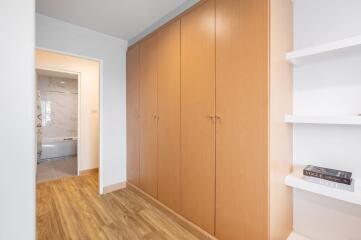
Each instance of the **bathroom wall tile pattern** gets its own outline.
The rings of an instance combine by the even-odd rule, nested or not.
[[[42,125],[41,134],[42,141],[49,138],[60,138],[77,137],[78,111],[78,84],[77,80],[63,78],[42,76],[38,76],[38,87],[40,92]]]
[[[57,77],[53,77],[43,76],[39,75],[38,78],[39,82],[38,83],[39,90],[42,92],[51,92],[70,93],[77,94],[78,92],[78,81],[75,79],[61,78]]]

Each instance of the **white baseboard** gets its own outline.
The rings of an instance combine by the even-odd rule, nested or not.
[[[299,234],[294,232],[292,232],[287,239],[288,240],[312,240]]]
[[[126,188],[126,182],[122,182],[120,183],[114,184],[107,186],[103,187],[103,194],[106,194],[116,191]]]
[[[98,173],[98,168],[93,168],[95,169],[80,170],[79,171],[79,176],[90,175],[88,174]]]

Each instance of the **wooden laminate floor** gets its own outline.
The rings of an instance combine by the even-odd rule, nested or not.
[[[197,238],[158,209],[131,190],[125,189],[102,196],[98,195],[98,177],[96,173],[91,175],[76,177],[72,177],[59,180],[41,183],[37,184],[37,239],[41,240],[45,239],[50,240],[63,240],[68,239],[95,240],[110,239],[133,240],[142,239],[146,240],[183,239],[191,240]]]

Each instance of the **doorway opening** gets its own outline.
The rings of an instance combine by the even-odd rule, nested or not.
[[[74,177],[89,174],[97,174],[97,179],[102,179],[99,175],[100,161],[99,151],[100,147],[100,80],[101,62],[85,58],[65,54],[48,50],[36,49],[36,56],[37,90],[36,92],[37,102],[37,116],[36,129],[38,157],[37,172],[37,183],[42,183],[67,177]],[[101,181],[98,181],[99,185],[99,192],[101,189]]]
[[[69,177],[78,175],[78,107],[79,97],[79,78],[78,74],[49,70],[39,68],[36,69],[37,77],[37,96],[36,100],[37,104],[37,121],[36,125],[37,143],[37,183]]]

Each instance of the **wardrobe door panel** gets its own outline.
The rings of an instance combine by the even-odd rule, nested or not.
[[[217,2],[216,9],[216,67],[216,88],[217,94],[216,103],[217,115],[221,118],[217,120],[216,143],[216,237],[221,240],[225,239],[229,240],[250,239],[264,240],[268,239],[268,188],[269,184],[268,163],[268,105],[269,101],[268,74],[268,0],[222,0]]]
[[[159,116],[158,127],[158,200],[179,213],[180,192],[180,101],[180,21],[178,20],[161,29],[158,33],[158,112]]]
[[[213,117],[215,113],[215,0],[208,0],[185,15],[181,19],[181,211],[184,216],[208,232],[214,234],[215,182],[215,123]]]
[[[126,98],[127,102],[127,180],[131,183],[138,186],[139,184],[139,76],[139,46],[134,46],[128,50],[127,55],[127,82],[126,86],[127,90],[127,94]]]
[[[153,35],[144,40],[140,44],[140,77],[140,124],[141,128],[140,137],[140,175],[139,182],[141,189],[142,189],[153,197],[157,197],[157,35],[153,33]]]

